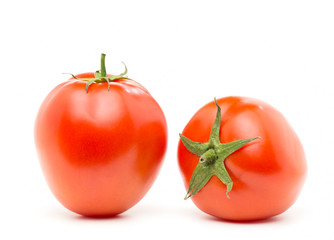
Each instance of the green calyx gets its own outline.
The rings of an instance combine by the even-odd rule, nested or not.
[[[230,155],[248,143],[261,137],[256,137],[248,139],[242,139],[227,143],[220,143],[219,134],[220,130],[221,118],[221,110],[215,98],[214,100],[217,106],[217,112],[215,120],[213,126],[211,130],[210,137],[208,142],[204,143],[195,142],[187,138],[181,134],[180,135],[181,140],[184,145],[190,152],[199,156],[199,161],[191,177],[189,187],[186,195],[184,199],[187,199],[193,196],[203,188],[207,183],[213,175],[217,176],[223,184],[224,183],[227,187],[226,195],[229,199],[228,193],[232,190],[233,184],[232,180],[229,175],[225,167],[225,159]]]
[[[94,83],[98,83],[107,82],[108,84],[108,92],[110,88],[110,82],[111,82],[117,79],[126,79],[133,80],[126,76],[127,72],[127,68],[124,62],[122,62],[125,68],[125,71],[122,73],[118,75],[108,76],[107,75],[105,64],[105,58],[106,54],[102,53],[101,56],[101,69],[95,72],[94,74],[94,78],[77,78],[75,75],[71,74],[69,74],[73,76],[72,77],[78,80],[87,81],[86,86],[86,92],[88,93],[89,86]]]

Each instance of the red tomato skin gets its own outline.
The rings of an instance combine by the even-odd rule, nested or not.
[[[161,166],[167,145],[167,126],[165,117],[160,107],[150,94],[141,86],[133,81],[122,79],[111,82],[109,91],[106,83],[93,83],[86,94],[86,82],[72,79],[59,85],[46,97],[39,110],[35,124],[35,142],[42,169],[51,190],[60,203],[73,212],[86,216],[97,217],[115,216],[129,209],[142,199],[153,183]],[[94,77],[94,73],[84,73],[76,76],[82,78]]]
[[[277,215],[285,211],[296,201],[306,178],[307,166],[304,151],[300,141],[291,127],[281,113],[266,103],[255,99],[242,97],[227,97],[216,100],[222,110],[222,114],[220,134],[220,142],[225,143],[240,139],[245,139],[258,136],[262,138],[249,143],[226,158],[225,163],[226,168],[233,182],[233,188],[229,194],[230,200],[226,196],[226,186],[215,176],[195,195],[191,198],[197,207],[204,212],[213,216],[227,220],[240,221],[260,220]],[[215,103],[211,102],[200,109],[187,124],[182,134],[193,141],[202,142],[208,141],[217,110]],[[189,152],[180,141],[178,147],[178,163],[187,190],[188,189],[191,176],[200,158]]]

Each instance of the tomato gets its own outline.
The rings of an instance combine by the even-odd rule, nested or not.
[[[40,163],[48,184],[51,190],[60,203],[73,212],[86,216],[99,217],[113,216],[122,213],[136,204],[146,193],[153,183],[161,166],[166,149],[167,141],[167,126],[165,116],[158,104],[144,87],[122,74],[117,76],[103,75],[103,65],[100,72],[80,74],[54,88],[45,99],[40,108],[35,123],[35,140]],[[106,83],[106,77],[110,77],[110,81]],[[90,80],[95,78],[95,82]]]
[[[265,102],[250,98],[240,97],[226,97],[209,103],[200,109],[191,119],[183,130],[178,147],[178,163],[185,185],[188,190],[186,197],[191,199],[199,209],[206,213],[219,218],[235,221],[259,220],[277,215],[287,210],[296,200],[300,192],[306,177],[307,167],[304,151],[301,143],[296,134],[281,113]]]

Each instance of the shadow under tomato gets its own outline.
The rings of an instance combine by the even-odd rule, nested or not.
[[[72,217],[76,220],[83,221],[111,221],[115,220],[119,221],[121,220],[128,219],[129,217],[128,215],[122,214],[118,214],[120,215],[110,216],[91,216],[75,215]]]
[[[246,220],[242,221],[230,220],[223,219],[216,217],[208,215],[204,217],[206,220],[218,222],[236,224],[243,224],[247,225],[262,224],[273,224],[285,221],[285,219],[284,217],[280,215],[278,216],[274,216],[269,218],[257,220]]]
[[[226,220],[218,218],[213,216],[207,215],[204,218],[207,220],[219,222],[229,223],[234,224],[243,224],[247,225],[262,224],[279,224],[283,223],[284,224],[288,224],[295,221],[298,221],[306,217],[306,216],[309,212],[310,211],[304,208],[296,206],[290,209],[289,209],[281,214],[268,218],[264,219],[249,221],[238,221]]]
[[[86,222],[93,221],[95,222],[100,221],[122,221],[122,220],[130,218],[131,216],[125,213],[120,214],[115,216],[94,216],[96,217],[90,216],[86,216],[80,215],[78,214],[62,208],[58,208],[54,207],[56,208],[50,208],[44,213],[50,217],[70,221],[88,221]]]

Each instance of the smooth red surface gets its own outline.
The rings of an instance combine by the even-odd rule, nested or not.
[[[144,88],[133,81],[122,79],[111,82],[110,90],[107,89],[107,83],[92,83],[87,94],[84,81],[72,79],[59,85],[51,91],[42,104],[38,113],[35,125],[35,140],[41,165],[48,184],[56,198],[68,209],[79,214],[89,216],[113,216],[125,211],[134,205],[142,198],[152,185],[160,168],[166,150],[167,140],[167,127],[164,115],[158,104]],[[85,78],[94,77],[94,73],[79,74],[77,78]]]
[[[208,214],[224,219],[240,221],[264,219],[281,213],[287,210],[296,200],[305,180],[307,168],[303,148],[297,136],[281,113],[264,102],[249,98],[239,97],[228,97],[217,100],[222,110],[222,114],[220,134],[220,142],[225,143],[240,139],[250,138],[258,136],[262,138],[249,143],[225,159],[225,164],[233,182],[233,190],[229,192],[230,200],[226,196],[226,186],[214,175],[207,184],[196,195],[191,198],[197,207]],[[217,110],[215,103],[211,102],[202,108],[194,115],[185,128],[182,134],[193,141],[202,142],[208,141]],[[200,158],[189,152],[180,141],[178,148],[178,161],[185,185],[188,190],[191,176]]]

